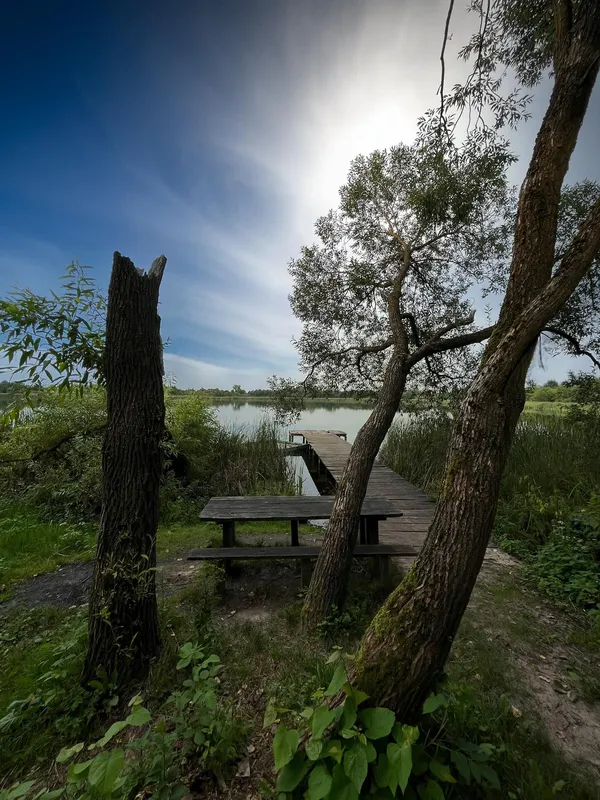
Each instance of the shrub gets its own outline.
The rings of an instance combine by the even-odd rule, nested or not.
[[[305,708],[294,720],[296,727],[288,727],[285,720],[279,722],[273,743],[275,767],[278,774],[276,788],[278,798],[305,798],[309,800],[331,800],[335,798],[384,797],[429,798],[433,800],[445,797],[443,786],[479,784],[499,790],[499,778],[490,763],[497,749],[491,742],[476,744],[461,740],[448,746],[438,726],[425,723],[426,733],[421,728],[400,723],[390,709],[363,706],[369,697],[349,684],[345,659],[340,650],[335,650],[331,658],[338,664],[329,686],[315,694],[313,704]],[[447,705],[452,700],[447,694],[432,694],[424,704],[423,713],[428,716]],[[265,715],[265,726],[270,726],[289,711],[270,704]],[[340,693],[341,700],[330,706],[327,699]]]
[[[565,519],[557,519],[553,525],[551,534],[547,541],[535,555],[527,570],[540,589],[559,602],[568,602],[580,607],[591,608],[600,607],[600,498],[594,496],[589,504],[580,512]]]
[[[0,431],[0,489],[5,497],[18,498],[39,509],[46,520],[78,522],[98,520],[102,499],[101,450],[103,429],[106,423],[105,394],[102,389],[92,388],[84,391],[59,394],[56,390],[44,390],[38,394],[39,405],[23,414],[15,424]],[[251,494],[289,494],[295,491],[294,480],[284,452],[278,445],[278,431],[274,425],[265,421],[250,429],[227,429],[219,424],[213,411],[199,394],[176,396],[166,389],[165,471],[161,492],[161,520],[169,524],[197,522],[200,509],[212,495]]]
[[[129,702],[130,712],[126,718],[113,723],[102,737],[86,749],[94,754],[84,762],[77,758],[84,750],[84,742],[62,749],[56,760],[58,764],[70,762],[65,785],[57,790],[40,789],[35,780],[15,785],[7,790],[0,790],[0,800],[15,800],[20,797],[44,798],[50,800],[61,795],[73,798],[125,798],[149,794],[167,800],[179,800],[187,791],[182,779],[191,764],[198,772],[212,774],[222,780],[222,773],[237,756],[246,736],[245,726],[234,718],[231,707],[218,701],[218,674],[222,669],[218,655],[207,655],[202,647],[188,642],[182,647],[177,669],[188,672],[181,689],[173,693],[165,703],[166,715],[153,722],[151,712],[143,706],[141,697],[137,695]],[[132,739],[126,733],[131,729],[146,728],[140,737]],[[106,746],[120,741],[119,746]]]

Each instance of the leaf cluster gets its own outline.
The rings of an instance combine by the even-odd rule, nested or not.
[[[283,720],[279,721],[273,743],[275,767],[278,774],[276,788],[278,800],[301,797],[305,800],[358,800],[363,797],[389,799],[397,796],[425,800],[442,800],[446,797],[445,786],[479,784],[499,788],[498,776],[489,763],[496,749],[491,745],[462,742],[453,750],[445,750],[423,737],[420,728],[399,723],[391,709],[366,706],[369,697],[349,683],[346,664],[351,657],[336,649],[329,660],[338,664],[329,686],[315,694],[315,704],[304,709],[299,716],[300,728],[289,728]],[[425,701],[423,715],[431,715],[450,701],[445,694],[433,694]],[[269,705],[265,717],[265,726],[273,725],[286,710]]]
[[[192,760],[205,770],[220,773],[236,756],[245,732],[240,725],[235,723],[230,712],[224,713],[217,700],[218,674],[221,669],[220,659],[215,655],[207,655],[198,644],[188,643],[182,647],[177,669],[189,671],[181,691],[174,692],[167,701],[165,710],[174,714],[153,721],[151,712],[142,705],[142,698],[138,694],[129,701],[129,716],[112,724],[101,738],[87,746],[82,742],[62,749],[56,759],[57,764],[69,764],[65,784],[56,790],[40,789],[34,779],[0,791],[0,800],[17,800],[23,798],[50,800],[60,797],[94,800],[105,798],[126,798],[142,793],[164,800],[180,800],[188,790],[182,779],[186,764]],[[128,736],[129,729],[146,729],[136,739]],[[86,751],[94,754],[89,759],[81,760],[80,755]]]
[[[105,338],[106,299],[97,287],[89,268],[73,262],[61,277],[62,289],[58,294],[52,290],[49,297],[36,294],[29,289],[16,289],[5,298],[0,299],[0,355],[7,357],[8,369],[15,375],[24,375],[32,387],[48,384],[65,388],[83,386],[91,382],[103,383],[103,367],[102,362]]]

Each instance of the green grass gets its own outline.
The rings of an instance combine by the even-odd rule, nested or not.
[[[0,509],[0,599],[8,595],[12,584],[39,574],[52,571],[64,563],[89,560],[94,554],[96,531],[93,525],[74,525],[63,523],[47,523],[40,520],[37,510],[14,504],[1,504]]]
[[[38,510],[12,503],[0,505],[0,600],[9,598],[14,585],[37,575],[52,572],[62,565],[90,560],[95,553],[97,526],[92,524],[76,525],[61,523],[49,523],[41,520]],[[157,538],[157,554],[159,559],[170,559],[195,547],[221,546],[222,534],[220,526],[212,523],[199,523],[191,525],[160,525]],[[266,521],[237,524],[236,530],[240,535],[261,537],[264,544],[268,544],[269,535],[289,536],[290,530],[289,522]],[[309,526],[300,526],[300,533],[322,533],[322,529]]]
[[[74,610],[40,607],[25,611],[13,611],[2,616],[2,633],[0,637],[0,718],[5,715],[9,702],[28,698],[52,687],[40,680],[48,671],[56,659],[55,648],[73,642],[75,648],[74,657],[61,671],[58,680],[62,687],[73,686],[74,691],[78,686],[80,671],[85,653],[83,639],[78,645],[74,638]],[[55,755],[62,741],[70,740],[69,721],[75,727],[78,720],[74,716],[71,721],[67,718],[63,737],[52,724],[54,720],[45,720],[24,730],[22,726],[3,735],[0,729],[0,784],[3,778],[9,785],[22,769],[29,769]]]
[[[523,413],[527,415],[564,415],[572,404],[569,402],[526,400],[524,411]]]

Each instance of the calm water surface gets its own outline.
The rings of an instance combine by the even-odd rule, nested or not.
[[[347,433],[348,441],[352,442],[359,430],[370,415],[372,409],[359,406],[333,403],[320,405],[311,403],[295,423],[281,426],[280,440],[287,441],[289,429],[343,430]],[[227,425],[252,427],[263,419],[274,419],[273,407],[266,404],[249,402],[245,403],[217,402],[214,407],[220,422]],[[301,457],[289,457],[295,468],[297,477],[302,479],[302,493],[308,495],[316,495],[318,492]],[[407,414],[396,414],[396,420],[407,418]]]

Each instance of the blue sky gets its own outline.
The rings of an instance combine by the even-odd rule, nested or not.
[[[43,293],[55,286],[64,266],[73,260],[93,266],[100,285],[106,288],[113,250],[119,250],[144,267],[162,252],[169,258],[161,292],[162,333],[171,339],[165,362],[180,386],[263,386],[270,374],[295,375],[297,358],[290,340],[300,329],[289,309],[287,262],[313,239],[313,221],[334,204],[353,156],[413,138],[417,116],[436,102],[441,35],[447,3],[380,0],[222,0],[218,2],[114,0],[52,3],[33,0],[5,8],[0,40],[2,115],[0,130],[0,293],[17,283]],[[571,179],[600,178],[597,153],[600,105],[596,91],[572,166]],[[545,361],[545,370],[533,369],[539,382],[587,365],[563,358]],[[526,158],[531,149],[537,120],[520,130],[514,148]]]

